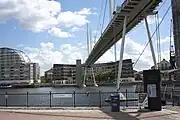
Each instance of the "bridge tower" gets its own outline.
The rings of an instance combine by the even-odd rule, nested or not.
[[[88,80],[89,73],[88,75],[89,72],[92,76],[91,79],[92,77],[92,79],[95,87],[96,86],[97,87],[98,86],[95,79],[94,69],[92,65],[90,66],[84,66],[84,78],[82,83],[82,87],[86,87],[86,80]],[[89,33],[89,28],[87,23],[87,55],[89,55],[89,51],[91,51],[92,47],[92,42],[91,29],[90,30],[90,36]]]
[[[124,50],[125,42],[125,35],[139,23],[144,19],[145,19],[145,23],[148,37],[148,43],[150,43],[150,47],[153,60],[155,68],[157,68],[156,59],[152,41],[151,35],[148,24],[147,17],[149,15],[154,15],[155,9],[159,4],[162,1],[160,0],[152,0],[148,1],[144,0],[139,1],[135,0],[127,0],[123,2],[120,8],[121,9],[116,10],[113,15],[113,19],[111,19],[110,23],[109,23],[98,41],[95,45],[84,64],[87,66],[89,66],[93,64],[108,50],[121,39],[121,43],[120,54],[118,71],[117,84],[117,89],[119,89],[120,79],[121,78],[122,64]]]

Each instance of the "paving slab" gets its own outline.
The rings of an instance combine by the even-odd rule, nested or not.
[[[164,109],[161,111],[152,111],[154,112],[148,111],[142,111],[140,113],[138,109],[129,109],[121,110],[121,112],[114,112],[114,113],[102,110],[56,110],[34,110],[18,109],[20,110],[12,109],[0,109],[0,120],[44,120],[180,120],[180,108],[176,108],[175,110],[172,110],[172,108],[167,108],[169,109]]]

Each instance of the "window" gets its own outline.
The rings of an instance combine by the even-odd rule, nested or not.
[[[161,64],[161,70],[164,70],[164,64]]]
[[[169,69],[168,68],[167,63],[165,63],[165,70]]]

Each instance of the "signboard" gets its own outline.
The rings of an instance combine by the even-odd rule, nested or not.
[[[53,98],[72,98],[72,94],[53,94]]]
[[[138,96],[138,102],[139,106],[147,107],[148,105],[147,93],[139,93]]]
[[[145,91],[148,95],[148,107],[146,107],[152,111],[161,111],[162,107],[161,106],[161,88],[160,83],[161,79],[160,70],[144,70],[143,73],[144,89],[144,93]]]
[[[8,97],[8,95],[5,95],[6,100]]]
[[[145,93],[139,93],[138,95],[138,99],[139,103],[143,103],[145,99],[147,96],[147,94]]]
[[[156,92],[156,84],[148,84],[147,87],[148,97],[157,97]]]

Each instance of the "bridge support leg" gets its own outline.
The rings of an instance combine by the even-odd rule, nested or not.
[[[95,76],[94,72],[93,67],[91,67],[93,80],[94,86],[98,87],[97,82],[96,84]]]
[[[120,87],[120,81],[122,69],[123,56],[124,52],[125,39],[126,31],[127,17],[128,16],[125,16],[124,21],[123,30],[122,39],[121,46],[120,57],[118,71],[117,85],[117,90],[121,89],[120,88],[119,85]]]
[[[84,73],[84,78],[83,83],[83,87],[86,87],[85,81],[86,81],[87,72],[87,68],[85,68]]]
[[[155,54],[152,41],[150,32],[148,24],[147,17],[145,17],[145,23],[147,31],[149,41],[150,45],[150,47],[153,59],[155,69],[157,69],[156,57]]]

